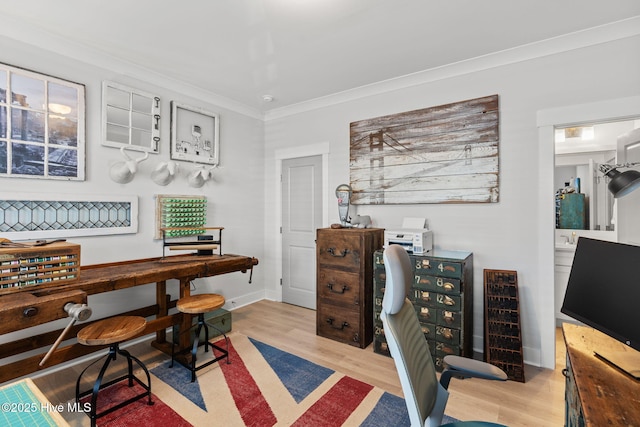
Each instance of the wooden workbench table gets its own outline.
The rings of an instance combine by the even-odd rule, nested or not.
[[[593,352],[599,349],[619,348],[623,351],[626,347],[623,344],[589,327],[563,323],[563,331],[567,352],[567,390],[566,394],[567,412],[566,426],[640,426],[640,382],[597,357]],[[637,351],[627,348],[631,352]]]
[[[155,305],[120,314],[133,314],[147,317],[155,315],[155,319],[149,321],[142,335],[156,332],[154,346],[170,354],[172,345],[166,342],[165,329],[179,322],[182,331],[191,327],[191,316],[179,314],[168,315],[169,308],[175,306],[175,301],[170,302],[166,290],[166,280],[177,279],[180,283],[179,297],[190,295],[189,283],[196,278],[208,277],[235,272],[247,272],[259,263],[256,258],[238,255],[225,254],[200,256],[185,255],[118,262],[80,267],[80,279],[70,284],[40,289],[36,286],[22,288],[9,293],[0,294],[0,334],[16,331],[60,318],[60,311],[69,298],[84,294],[91,295],[156,283],[156,298]],[[54,331],[0,345],[0,359],[51,345],[62,331]],[[37,371],[44,353],[0,366],[0,383]],[[100,349],[100,347],[90,347],[75,344],[56,349],[44,367],[48,367]],[[183,334],[179,343],[180,348],[189,347],[189,334]],[[87,322],[73,326],[68,337],[74,337],[78,330],[91,322]],[[31,305],[39,308],[33,316],[22,315]],[[38,306],[37,301],[45,302]]]

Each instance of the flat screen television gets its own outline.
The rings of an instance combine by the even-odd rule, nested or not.
[[[597,349],[596,355],[637,378],[640,377],[640,246],[579,237],[561,312],[614,338],[632,348],[617,350],[609,348]]]

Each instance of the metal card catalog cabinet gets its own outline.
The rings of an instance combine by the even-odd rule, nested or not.
[[[443,358],[449,354],[472,357],[473,311],[473,253],[460,251],[435,250],[424,256],[410,255],[414,272],[414,281],[408,296],[412,302],[426,338],[429,344],[434,362],[438,370],[442,370]],[[374,275],[374,351],[389,356],[380,315],[385,283],[385,273],[382,250],[374,253],[375,270]]]
[[[373,252],[383,247],[384,229],[318,229],[316,245],[317,255],[317,335],[363,348],[371,343],[373,334],[373,287],[372,283],[373,267]]]

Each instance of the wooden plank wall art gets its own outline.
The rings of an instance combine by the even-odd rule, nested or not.
[[[355,204],[485,203],[499,202],[499,119],[498,94],[481,98],[354,122],[350,124],[350,184],[353,190],[351,202]]]

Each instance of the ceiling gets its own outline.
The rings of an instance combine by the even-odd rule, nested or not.
[[[47,0],[0,0],[3,21],[10,20],[25,34],[37,34],[37,40],[32,36],[29,42],[54,50],[52,41],[72,43],[77,51],[121,61],[222,97],[259,112],[285,107],[349,90],[479,57],[640,15],[640,0],[542,0],[532,1],[496,0],[487,1],[469,0],[188,0],[179,2],[163,0],[66,0],[62,2]],[[273,102],[264,102],[264,95],[273,96]]]

